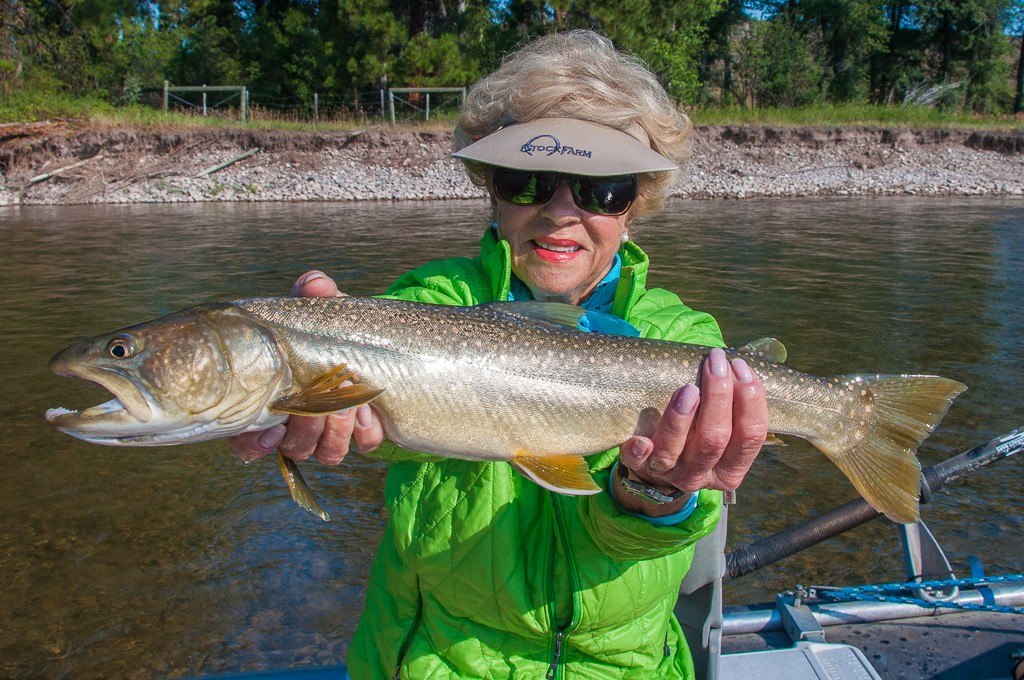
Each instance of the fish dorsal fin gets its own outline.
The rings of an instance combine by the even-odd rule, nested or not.
[[[756,355],[761,358],[774,363],[784,363],[787,358],[787,350],[781,341],[771,337],[765,337],[748,343],[739,349],[740,352]]]
[[[595,483],[589,472],[586,462],[582,456],[563,454],[556,455],[534,454],[523,452],[517,452],[510,462],[516,470],[542,487],[555,492],[568,495],[592,495],[600,492],[601,488]]]
[[[358,378],[344,364],[340,364],[326,373],[311,384],[294,394],[275,401],[269,408],[273,412],[303,415],[326,415],[369,402],[384,391],[381,389],[373,388],[358,382]],[[342,385],[347,381],[353,381],[352,385]]]
[[[574,329],[578,330],[579,319],[587,312],[583,308],[565,303],[532,301],[512,301],[504,302],[486,303],[478,307],[499,315],[509,316],[523,322]]]

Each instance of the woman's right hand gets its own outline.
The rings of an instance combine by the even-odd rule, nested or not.
[[[340,413],[316,417],[292,415],[286,422],[263,431],[245,433],[229,439],[232,454],[246,462],[269,455],[279,449],[284,455],[296,461],[304,461],[312,457],[324,465],[338,465],[352,448],[365,454],[377,448],[383,441],[383,428],[379,417],[368,404]],[[342,297],[334,281],[321,272],[314,269],[298,278],[293,286],[292,295],[302,297]]]

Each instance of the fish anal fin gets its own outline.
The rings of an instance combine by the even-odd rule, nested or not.
[[[775,363],[784,363],[787,358],[787,350],[781,341],[771,337],[765,337],[750,342],[738,349],[739,352],[754,355],[768,361]]]
[[[278,451],[278,461],[280,470],[287,484],[293,500],[302,508],[326,522],[330,520],[330,516],[320,505],[302,476],[295,462]]]
[[[564,454],[551,455],[547,454],[536,454],[520,451],[515,454],[510,462],[516,470],[542,487],[555,492],[568,495],[593,495],[603,490],[594,482],[583,456]]]
[[[332,369],[309,385],[296,393],[282,398],[270,405],[269,409],[273,412],[313,416],[333,413],[369,402],[383,392],[383,390],[360,383],[354,373],[343,364]],[[344,384],[350,380],[352,384]]]

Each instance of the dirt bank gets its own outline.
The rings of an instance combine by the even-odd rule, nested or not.
[[[449,157],[451,133],[374,128],[352,132],[296,132],[237,130],[156,131],[136,129],[85,129],[61,122],[0,125],[0,204],[117,203],[240,200],[404,200],[478,197],[483,192],[468,182],[460,166]],[[697,128],[693,160],[673,193],[692,198],[879,194],[966,195],[1024,195],[1024,133],[942,130],[727,126]],[[204,171],[256,149],[260,151],[223,169],[199,176]]]

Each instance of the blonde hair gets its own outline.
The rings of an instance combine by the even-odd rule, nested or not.
[[[588,29],[547,35],[530,42],[505,57],[498,69],[473,85],[462,108],[455,134],[454,149],[458,150],[504,125],[546,117],[574,118],[598,123],[625,131],[638,125],[649,135],[651,148],[682,166],[689,159],[692,143],[692,125],[688,117],[675,106],[656,77],[640,59],[618,51],[610,40]],[[640,216],[656,213],[667,196],[677,172],[641,173],[639,195],[634,205],[634,214]],[[463,161],[474,184],[485,187],[487,166],[471,161]]]

